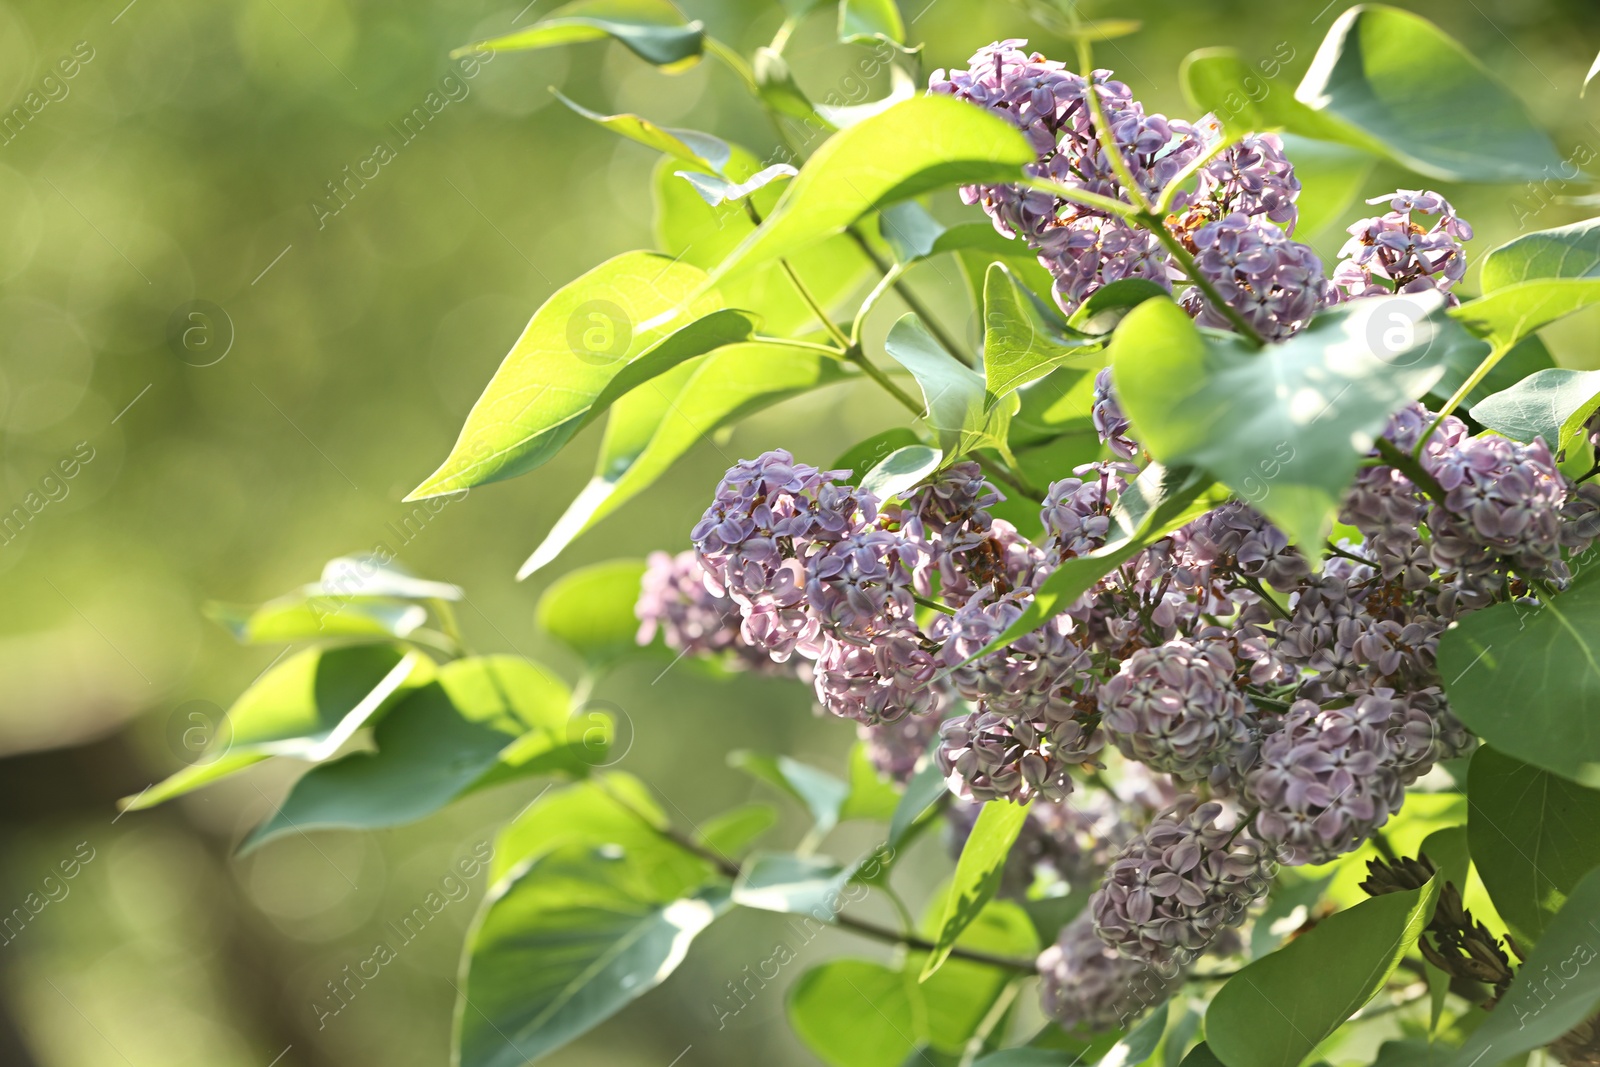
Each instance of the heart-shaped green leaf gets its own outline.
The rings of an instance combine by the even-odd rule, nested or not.
[[[1164,464],[1191,464],[1208,471],[1284,529],[1307,552],[1316,556],[1356,469],[1396,409],[1428,392],[1460,348],[1472,359],[1484,347],[1442,313],[1443,297],[1431,292],[1357,300],[1330,310],[1289,340],[1255,352],[1236,339],[1203,334],[1172,301],[1149,300],[1132,310],[1114,335],[1110,349],[1119,399],[1133,424],[1135,437]]]

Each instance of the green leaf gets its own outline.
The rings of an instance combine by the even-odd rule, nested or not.
[[[840,819],[865,819],[887,821],[891,819],[899,803],[901,794],[892,781],[880,776],[867,756],[865,743],[858,741],[851,749],[849,759],[849,793],[841,808]]]
[[[921,1029],[926,1010],[914,977],[870,961],[845,959],[827,962],[804,973],[789,991],[787,1008],[791,1026],[804,1043],[830,1067],[898,1067],[916,1047],[914,1036]]]
[[[927,759],[908,782],[890,819],[888,834],[888,843],[891,849],[897,849],[918,821],[947,792],[944,778],[935,761]]]
[[[763,169],[745,181],[736,183],[716,175],[711,175],[690,171],[676,171],[675,175],[686,180],[709,205],[714,207],[726,203],[738,201],[780,179],[792,177],[798,173],[793,166],[783,163],[777,163]]]
[[[1190,468],[1168,469],[1156,462],[1147,466],[1113,508],[1106,544],[1090,554],[1065,560],[1040,586],[1021,616],[986,648],[973,655],[966,663],[1033,631],[1071,605],[1105,575],[1155,541],[1221,503],[1211,478]]]
[[[1557,278],[1527,281],[1500,288],[1450,310],[1450,315],[1490,342],[1497,351],[1506,351],[1542,327],[1594,304],[1600,301],[1600,279]]]
[[[843,379],[837,363],[814,352],[763,343],[730,345],[632,392],[612,409],[595,474],[518,572],[519,581],[554,560],[572,541],[650,486],[690,449],[721,429],[782,401]]]
[[[1295,176],[1301,183],[1301,190],[1296,200],[1298,215],[1294,236],[1303,241],[1307,241],[1346,221],[1346,213],[1358,202],[1377,161],[1372,154],[1343,144],[1284,133],[1282,139],[1286,156],[1293,161]]]
[[[535,622],[543,630],[558,639],[591,664],[605,663],[637,649],[638,619],[634,612],[647,564],[639,560],[613,560],[573,570],[550,585],[540,597],[535,608]]]
[[[822,122],[809,98],[797,83],[787,62],[780,53],[769,47],[762,46],[755,49],[752,58],[752,74],[759,94],[764,103],[781,114],[805,122]]]
[[[820,839],[838,823],[841,809],[851,790],[847,784],[826,772],[783,755],[776,756],[744,750],[729,752],[728,764],[745,772],[801,803],[811,815],[814,825],[813,834]]]
[[[1452,711],[1480,738],[1511,757],[1586,785],[1600,786],[1600,626],[1600,570],[1584,570],[1566,591],[1539,606],[1508,601],[1464,616],[1442,635],[1437,660]]]
[[[715,283],[734,269],[788,255],[843,229],[880,207],[946,186],[1017,178],[1021,165],[1035,160],[1034,152],[1014,126],[966,102],[935,95],[908,99],[831,137],[811,156],[768,218],[711,273]]]
[[[1290,340],[1254,352],[1238,339],[1204,335],[1184,312],[1170,301],[1148,300],[1128,314],[1109,346],[1119,398],[1134,427],[1134,435],[1156,458],[1170,465],[1192,464],[1206,470],[1279,525],[1307,553],[1317,555],[1346,489],[1392,412],[1425,393],[1438,381],[1455,349],[1482,347],[1440,312],[1443,296],[1431,293],[1362,299],[1331,309]]]
[[[239,847],[245,853],[282,834],[317,829],[373,829],[404,824],[425,817],[484,784],[553,771],[583,775],[599,753],[567,733],[570,691],[545,668],[516,656],[492,656],[454,661],[440,668],[435,682],[409,692],[374,728],[375,752],[359,752],[316,766],[300,778],[280,806]]]
[[[1181,1062],[1180,1067],[1225,1067],[1212,1051],[1207,1042],[1201,1042],[1188,1052]]]
[[[1600,864],[1600,794],[1484,746],[1474,754],[1468,777],[1469,845],[1480,875],[1500,915],[1523,946],[1538,942],[1580,879]]]
[[[1008,854],[1026,819],[1029,805],[1000,801],[984,803],[961,853],[945,903],[935,947],[924,964],[920,977],[924,982],[943,965],[961,933],[981,912],[997,891]]]
[[[1283,947],[1245,967],[1218,991],[1206,1013],[1206,1043],[1226,1067],[1294,1067],[1380,991],[1429,921],[1438,891],[1437,877],[1418,889],[1383,895],[1331,916]]]
[[[896,451],[922,443],[915,432],[906,427],[894,427],[869,437],[858,443],[839,456],[829,465],[829,469],[849,470],[851,476],[846,480],[850,483],[859,485],[860,478]]]
[[[1471,1067],[1493,1050],[1493,1061],[1503,1063],[1552,1041],[1590,1017],[1600,1005],[1600,967],[1593,966],[1600,943],[1600,870],[1592,871],[1579,882],[1526,961],[1517,970],[1511,987],[1453,1057],[1453,1067]]]
[[[1011,407],[987,408],[985,379],[944,349],[925,328],[915,314],[908,313],[895,323],[884,342],[885,350],[912,374],[921,389],[925,403],[924,420],[936,431],[945,456],[951,460],[979,447],[1005,444],[1005,429],[1011,413]]]
[[[427,610],[419,605],[385,598],[307,596],[296,592],[255,606],[214,603],[206,605],[206,615],[226,627],[238,642],[255,644],[365,637],[380,640],[409,637],[427,621]]]
[[[1142,278],[1125,278],[1110,283],[1096,290],[1077,308],[1067,324],[1074,329],[1093,335],[1109,335],[1131,309],[1148,299],[1169,297],[1169,291],[1156,283]]]
[[[469,414],[458,439],[445,463],[405,499],[434,496],[526,473],[552,458],[573,436],[623,394],[682,361],[749,336],[755,324],[746,312],[716,312],[716,294],[696,295],[706,276],[698,269],[654,253],[630,252],[608,261],[558,290],[539,308]]]
[[[1155,1051],[1165,1031],[1169,1013],[1168,1003],[1163,1002],[1109,1051],[1105,1058],[1126,1067],[1134,1067],[1147,1061]]]
[[[607,772],[563,788],[554,788],[541,794],[498,832],[489,880],[494,884],[519,867],[566,845],[594,846],[613,845],[633,852],[656,848],[669,821],[643,782],[622,772]],[[679,867],[687,866],[686,878],[692,878],[703,862],[679,850]]]
[[[1489,396],[1472,407],[1470,413],[1475,420],[1503,435],[1519,441],[1530,442],[1538,435],[1555,451],[1563,451],[1590,416],[1600,409],[1600,371],[1580,371],[1563,368],[1549,368],[1535,373],[1507,389]]]
[[[370,596],[422,601],[440,600],[453,602],[463,600],[463,590],[454,584],[418,578],[396,561],[369,554],[336,557],[325,564],[318,582],[302,587],[301,592],[309,597]]]
[[[860,489],[871,493],[881,501],[901,496],[933,474],[943,462],[943,452],[920,443],[903,447],[890,454],[864,474],[858,484]]]
[[[675,173],[677,168],[669,158],[659,161],[652,177],[656,246],[663,252],[680,257],[681,261],[707,270],[717,265],[757,228],[741,204],[709,205]],[[762,316],[766,332],[789,337],[816,327],[812,311],[777,263],[769,261],[731,271],[716,283],[726,305],[752,310]],[[824,309],[835,311],[862,285],[874,265],[847,235],[839,234],[787,257]],[[723,176],[735,181],[749,180],[767,164],[739,145],[731,145],[732,156]],[[769,184],[754,192],[749,200],[762,217],[770,215],[788,184]]]
[[[467,46],[452,53],[455,58],[482,48],[496,52],[538,49],[611,37],[645,60],[672,73],[697,63],[704,49],[703,25],[698,21],[688,21],[669,0],[578,0],[555,9],[531,26],[516,32]]]
[[[569,845],[533,861],[526,870],[490,891],[467,942],[464,983],[456,1006],[455,1045],[460,1067],[522,1067],[578,1037],[660,983],[681,963],[692,939],[729,908],[726,889],[700,889],[695,880],[685,881],[671,865],[658,864],[653,853]]]
[[[1494,249],[1484,257],[1480,278],[1481,289],[1486,293],[1531,280],[1558,278],[1580,279],[1600,277],[1600,217],[1556,228],[1524,234]]]
[[[984,333],[983,354],[986,409],[991,409],[1002,399],[1021,387],[1041,378],[1068,360],[1085,356],[1085,349],[1098,350],[1098,342],[1067,335],[1057,330],[1041,314],[1032,297],[1002,263],[990,264],[985,282],[983,310]]]
[[[1180,81],[1184,94],[1197,110],[1209,111],[1221,116],[1230,134],[1279,129],[1326,141],[1354,141],[1358,147],[1381,152],[1383,146],[1308,106],[1282,87],[1264,78],[1232,48],[1214,47],[1191,51],[1180,64]],[[1298,157],[1289,157],[1298,165]]]
[[[921,993],[927,1008],[927,1041],[936,1049],[959,1053],[978,1030],[1009,982],[1017,978],[1014,972],[957,957],[947,960],[941,969],[922,984]],[[1039,953],[1039,945],[1027,913],[1013,901],[991,900],[956,941],[962,947],[1009,959],[1031,960]],[[914,975],[921,965],[923,954],[917,953],[908,957],[906,971]],[[931,915],[936,928],[938,915]]]
[[[739,856],[777,823],[777,811],[772,805],[764,803],[748,803],[706,820],[698,828],[696,838],[706,847],[718,854],[731,858]]]
[[[434,667],[428,657],[389,645],[361,645],[348,647],[305,650],[270,668],[235,701],[210,746],[196,762],[121,804],[125,810],[145,809],[184,794],[272,756],[289,756],[318,763],[331,757],[361,729],[386,711],[400,694],[431,679]]]
[[[839,0],[838,37],[842,43],[871,43],[877,40],[887,41],[896,44],[903,44],[905,37],[904,23],[894,0]]]
[[[812,916],[823,922],[832,922],[842,905],[840,894],[853,873],[828,856],[804,856],[790,852],[760,852],[747,860],[732,890],[733,903],[759,910]]]
[[[1388,6],[1367,3],[1349,9],[1334,22],[1294,96],[1323,121],[1310,130],[1288,126],[1292,132],[1338,140],[1384,154],[1423,175],[1446,181],[1516,182],[1540,180],[1563,162],[1550,137],[1539,130],[1515,93],[1453,39],[1420,16]],[[1283,93],[1268,95],[1269,105]]]
[[[616,134],[714,174],[720,175],[731,159],[731,149],[728,143],[712,135],[693,130],[661,127],[637,115],[629,113],[606,115],[586,109],[558,91],[551,89],[555,96],[569,109]]]
[[[1536,333],[1523,338],[1501,357],[1462,401],[1470,409],[1495,393],[1505,391],[1523,379],[1543,370],[1555,368],[1555,361]],[[1467,358],[1450,363],[1444,376],[1432,389],[1424,402],[1431,408],[1437,409],[1463,385],[1478,368],[1478,362],[1472,362],[1470,353],[1462,353]]]

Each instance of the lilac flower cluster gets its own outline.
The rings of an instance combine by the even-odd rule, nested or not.
[[[1451,306],[1460,301],[1448,290],[1465,275],[1466,263],[1463,243],[1473,237],[1472,227],[1458,217],[1449,202],[1434,191],[1399,190],[1366,201],[1370,204],[1388,202],[1390,210],[1380,216],[1363,219],[1348,227],[1349,239],[1344,246],[1332,281],[1349,297],[1436,290],[1446,293]],[[1425,229],[1413,216],[1433,216],[1436,220]]]
[[[1110,71],[1096,70],[1087,78],[1022,47],[1026,41],[1009,39],[978,50],[966,70],[935,71],[928,91],[971,101],[1013,122],[1027,135],[1038,156],[1025,173],[1088,194],[1143,208],[1160,200],[1164,191],[1196,164],[1195,188],[1177,191],[1165,226],[1193,257],[1198,271],[1264,338],[1278,341],[1304,326],[1316,312],[1339,298],[1316,253],[1290,238],[1298,217],[1299,182],[1277,136],[1253,133],[1207,158],[1211,146],[1199,125],[1147,113]],[[982,205],[1001,234],[1025,241],[1052,275],[1055,300],[1069,315],[1100,287],[1127,278],[1147,279],[1170,289],[1175,281],[1195,282],[1158,233],[1102,206],[1020,185],[989,185],[964,188],[965,202]],[[1226,328],[1233,324],[1190,283],[1180,302],[1207,324]],[[1097,124],[1091,94],[1096,98],[1109,137],[1135,188],[1122,187]]]
[[[1110,1026],[1163,995],[1201,953],[1219,951],[1269,885],[1276,864],[1322,863],[1359,847],[1399,808],[1406,787],[1475,743],[1446,702],[1436,660],[1440,635],[1467,612],[1564,585],[1572,556],[1600,537],[1600,487],[1567,480],[1544,443],[1471,436],[1465,423],[1412,404],[1391,417],[1384,442],[1416,460],[1396,466],[1375,448],[1339,509],[1349,539],[1316,548],[1321,568],[1247,502],[1226,502],[1129,556],[1075,599],[1039,615],[1036,593],[1056,570],[1106,547],[1118,505],[1145,459],[1107,369],[1095,377],[1091,418],[1108,456],[1048,485],[1032,539],[993,511],[1005,499],[974,461],[955,462],[891,501],[853,487],[846,472],[817,470],[779,449],[733,466],[692,534],[693,554],[654,557],[640,599],[641,641],[659,632],[678,651],[803,665],[822,710],[853,721],[870,763],[887,779],[906,782],[929,753],[952,794],[950,823],[961,840],[983,801],[1032,803],[1003,877],[1002,892],[1020,897],[1095,886],[1085,912],[1040,959],[1046,1010],[1068,1025]],[[1213,153],[1199,127],[1146,112],[1105,70],[1080,76],[1007,40],[979,51],[968,70],[935,73],[929,90],[969,100],[1015,122],[1038,153],[1028,172],[1081,193],[1143,207],[1164,197],[1173,209],[1160,234],[1076,199],[1014,185],[973,186],[962,194],[1039,255],[1067,312],[1109,281],[1136,276],[1160,282],[1206,327],[1248,326],[1268,341],[1284,340],[1337,300],[1450,287],[1461,277],[1470,228],[1437,193],[1404,190],[1379,198],[1390,211],[1356,225],[1332,280],[1310,248],[1293,241],[1299,183],[1277,137],[1254,134]],[[1113,168],[1104,139],[1127,165]]]

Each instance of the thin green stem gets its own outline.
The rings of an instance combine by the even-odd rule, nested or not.
[[[939,601],[913,594],[913,598],[914,602],[921,606],[934,610],[947,615],[956,615],[955,609],[943,604]]]
[[[1019,185],[1052,194],[1062,199],[1081,204],[1136,223],[1143,213],[1138,208],[1123,201],[1040,178],[1025,178]]]
[[[729,68],[744,82],[747,89],[759,99],[760,93],[751,67],[740,53],[708,34],[703,37],[706,51]]]
[[[846,353],[845,358],[856,365],[874,381],[916,416],[925,418],[926,414],[924,406],[898,385],[880,368],[871,362],[859,346],[851,346]]]
[[[1029,499],[1035,501],[1042,501],[1044,494],[1025,479],[1019,472],[1014,471],[1009,467],[974,451],[973,456],[986,473],[1010,487]]]
[[[1214,308],[1223,314],[1238,333],[1257,348],[1264,347],[1266,342],[1256,329],[1231,305],[1223,298],[1212,282],[1200,272],[1193,257],[1178,239],[1159,220],[1151,216],[1145,223],[1169,251],[1192,283],[1199,287]]]
[[[753,343],[758,343],[776,346],[794,348],[818,353],[834,359],[843,360],[846,356],[846,351],[835,346],[794,339],[753,334],[750,339]]]
[[[1252,826],[1260,811],[1260,807],[1253,807],[1235,828],[1225,842],[1223,848],[1230,846],[1237,837],[1248,828]]]
[[[963,345],[959,345],[944,329],[927,306],[918,298],[905,281],[897,266],[884,261],[873,248],[856,226],[850,226],[846,232],[886,279],[894,275],[891,285],[896,293],[913,313],[917,315],[932,335],[946,350],[970,366],[977,366],[977,359]]]
[[[1235,138],[1224,136],[1211,146],[1207,151],[1190,162],[1164,188],[1154,208],[1154,214],[1163,218],[1169,213],[1177,196],[1182,190],[1183,185],[1202,168],[1228,147],[1235,142]]]
[[[851,338],[843,332],[804,283],[787,259],[781,257],[778,261],[796,291],[840,347],[848,353],[852,346]]]
[[[1510,345],[1496,345],[1468,378],[1455,391],[1440,410],[1425,432],[1419,439],[1412,453],[1413,457],[1420,460],[1425,445],[1442,423],[1484,379],[1510,350]]]
[[[800,21],[796,18],[791,16],[784,20],[768,47],[774,52],[781,55],[785,49],[790,38]]]
[[[1085,96],[1090,107],[1099,142],[1124,190],[1135,204],[1147,211],[1153,207],[1136,181],[1105,119],[1099,96],[1099,87],[1095,84],[1093,76],[1092,49],[1087,36],[1079,36],[1077,49],[1081,76],[1085,79],[1086,89]]]

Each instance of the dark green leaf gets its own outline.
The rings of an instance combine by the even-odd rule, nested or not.
[[[529,28],[455,50],[454,57],[483,48],[495,52],[537,49],[612,37],[645,60],[673,73],[699,61],[704,47],[703,25],[697,21],[690,22],[669,0],[578,0],[553,10]]]
[[[1254,352],[1237,339],[1203,335],[1186,313],[1168,300],[1148,300],[1129,313],[1109,346],[1120,400],[1134,427],[1133,436],[1158,459],[1170,465],[1192,464],[1209,472],[1282,527],[1301,548],[1315,554],[1359,465],[1395,410],[1426,393],[1439,379],[1455,348],[1483,348],[1442,313],[1443,297],[1429,292],[1358,300],[1332,309],[1289,340]]]
[[[1540,180],[1564,164],[1550,137],[1539,130],[1514,92],[1460,45],[1423,17],[1385,5],[1367,4],[1351,8],[1335,21],[1294,96],[1325,122],[1307,130],[1289,126],[1291,132],[1337,140],[1382,153],[1424,175],[1446,181],[1518,182]],[[1285,94],[1280,91],[1267,96],[1268,105]]]
[[[1217,992],[1206,1013],[1206,1045],[1226,1067],[1293,1067],[1381,990],[1428,922],[1438,891],[1437,877],[1419,889],[1383,895],[1333,915],[1282,948],[1246,966]]]
[[[1212,1051],[1206,1042],[1201,1042],[1186,1055],[1181,1062],[1181,1067],[1225,1067]]]
[[[830,1067],[898,1067],[917,1045],[914,1036],[922,1027],[925,1011],[920,991],[914,977],[873,962],[845,959],[826,963],[805,972],[790,990],[787,1011],[792,1027],[805,1044]]]
[[[1553,450],[1562,451],[1583,424],[1600,406],[1600,371],[1580,371],[1563,368],[1552,368],[1539,371],[1505,390],[1489,396],[1471,408],[1472,418],[1498,433],[1519,441],[1530,442],[1539,435]]]
[[[1109,1051],[1106,1058],[1127,1067],[1135,1067],[1149,1059],[1160,1042],[1166,1028],[1169,1012],[1168,1004],[1163,1002]]]
[[[777,403],[842,379],[836,362],[813,352],[763,343],[733,344],[680,367],[626,396],[612,410],[593,477],[517,573],[520,580],[551,562],[577,537],[649,487],[684,454],[718,430]]]
[[[991,409],[1004,398],[1019,388],[1041,378],[1066,361],[1096,356],[1099,342],[1068,335],[1055,329],[1035,305],[1032,297],[1003,264],[994,262],[989,268],[985,283],[983,311],[984,332],[983,355],[986,407]]]
[[[915,432],[906,427],[895,427],[863,440],[836,458],[830,465],[830,469],[841,469],[850,471],[851,477],[846,480],[852,484],[859,484],[860,478],[895,451],[922,443]]]
[[[1154,282],[1140,278],[1126,278],[1115,281],[1096,290],[1078,307],[1069,320],[1068,325],[1089,334],[1101,335],[1110,334],[1131,309],[1148,299],[1169,297],[1169,291]]]
[[[1580,878],[1600,864],[1600,794],[1484,746],[1474,754],[1468,778],[1469,817],[1468,830],[1471,853],[1497,911],[1524,947],[1539,940]]]
[[[846,783],[821,770],[783,755],[775,756],[742,750],[728,753],[728,764],[770,785],[801,803],[811,815],[814,825],[813,833],[820,839],[837,824],[841,809],[850,791]]]
[[[929,955],[921,971],[921,980],[925,981],[943,965],[961,933],[981,912],[997,891],[1009,851],[1025,822],[1029,805],[992,800],[982,806],[975,824],[963,848],[945,903],[934,950]]]
[[[764,223],[712,272],[715,282],[736,268],[784,256],[836,233],[882,206],[945,186],[1016,178],[1022,165],[1035,159],[1034,152],[1014,126],[962,101],[935,96],[908,99],[833,136],[812,155]]]
[[[511,655],[456,660],[439,669],[437,680],[410,692],[375,726],[375,752],[359,752],[316,766],[299,779],[283,802],[239,847],[248,852],[279,835],[315,829],[373,829],[415,822],[484,784],[555,771],[582,775],[605,751],[593,749],[567,731],[570,691],[540,665]]]
[[[974,448],[1004,444],[1011,406],[987,407],[984,377],[964,364],[936,341],[914,314],[908,313],[895,323],[884,342],[886,352],[912,374],[921,389],[926,407],[924,419],[937,433],[945,456],[950,459],[964,455]]]
[[[1472,1067],[1492,1051],[1494,1062],[1503,1062],[1551,1042],[1591,1016],[1600,1004],[1600,967],[1590,965],[1595,963],[1600,937],[1600,870],[1591,871],[1576,885],[1558,915],[1547,925],[1543,937],[1517,971],[1511,986],[1454,1057],[1453,1067]]]
[[[634,612],[647,564],[637,560],[614,560],[573,570],[550,585],[540,597],[535,609],[535,621],[540,628],[561,641],[588,662],[596,664],[607,662],[636,649],[639,622]]]
[[[1452,710],[1477,736],[1509,756],[1586,785],[1600,786],[1600,580],[1600,568],[1582,571],[1569,589],[1540,606],[1511,602],[1494,605],[1463,617],[1442,636],[1437,658]]]
[[[1537,372],[1555,367],[1555,361],[1536,333],[1522,338],[1508,351],[1464,398],[1463,405],[1470,409],[1495,393],[1502,392]],[[1467,360],[1452,363],[1424,401],[1430,408],[1437,409],[1477,370],[1478,364],[1470,362],[1470,353]]]
[[[540,307],[472,409],[449,458],[406,499],[434,496],[526,473],[552,458],[574,434],[624,393],[689,358],[750,335],[754,324],[747,313],[725,312],[718,315],[716,294],[697,295],[706,276],[697,268],[654,253],[630,252],[608,261],[558,290]]]
[[[698,879],[686,881],[672,864],[660,864],[653,853],[569,845],[533,861],[525,871],[490,891],[466,947],[466,975],[456,1011],[455,1043],[460,1067],[521,1067],[578,1037],[660,983],[681,963],[691,940],[729,907],[726,889],[699,889]]]
[[[271,668],[233,703],[222,726],[197,761],[121,804],[126,810],[149,808],[273,756],[289,756],[317,763],[330,758],[362,728],[374,721],[407,690],[432,680],[433,662],[416,651],[408,653],[391,645],[360,645],[349,647],[304,650]]]

